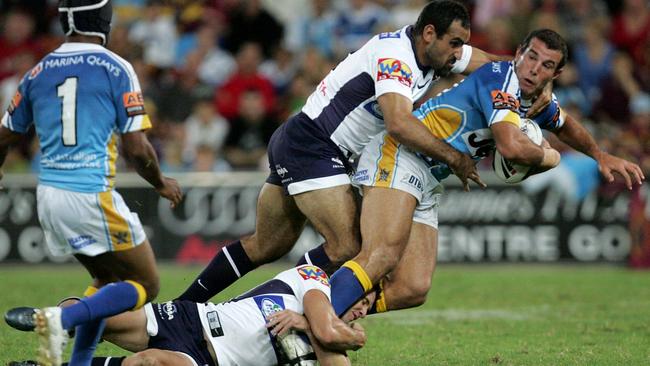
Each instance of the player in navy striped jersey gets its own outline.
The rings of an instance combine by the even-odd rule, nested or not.
[[[16,141],[34,124],[41,148],[40,172],[37,193],[38,214],[48,248],[54,255],[73,254],[86,268],[94,280],[80,302],[62,311],[57,307],[45,308],[38,312],[38,329],[43,342],[39,350],[41,362],[47,365],[60,365],[62,349],[66,342],[67,330],[77,328],[77,337],[71,360],[72,365],[85,365],[92,356],[105,317],[142,306],[156,297],[160,285],[153,253],[137,215],[131,212],[119,194],[113,189],[119,140],[126,159],[130,161],[140,175],[175,206],[181,199],[181,191],[176,181],[161,174],[155,153],[143,132],[151,127],[136,74],[128,62],[104,47],[110,30],[112,8],[109,0],[64,0],[59,3],[60,20],[67,38],[65,43],[44,58],[24,76],[0,126],[0,168],[5,159],[9,145]]]

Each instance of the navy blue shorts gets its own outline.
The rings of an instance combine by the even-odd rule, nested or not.
[[[266,182],[274,185],[283,186],[286,192],[291,195],[350,183],[351,166],[344,154],[338,147],[308,116],[301,112],[293,116],[276,130],[270,140],[268,148],[269,165],[271,172]]]
[[[182,300],[176,300],[161,304],[152,303],[150,310],[145,307],[145,311],[149,314],[153,313],[157,326],[157,334],[150,337],[149,341],[148,348],[152,348],[185,353],[194,359],[199,366],[207,365],[211,366],[215,365],[208,351],[208,347],[207,342],[204,338],[204,334],[196,303]],[[150,330],[149,318],[148,320],[147,329]]]

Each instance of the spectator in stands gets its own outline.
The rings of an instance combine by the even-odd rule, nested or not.
[[[14,55],[11,59],[11,70],[13,70],[13,74],[9,77],[5,78],[0,81],[0,110],[5,111],[9,105],[9,103],[13,97],[24,74],[32,68],[36,61],[34,54],[28,51],[25,51]]]
[[[422,8],[427,4],[428,0],[408,0],[406,1],[397,1],[396,3],[388,13],[391,28],[397,29],[409,24],[415,24]]]
[[[195,158],[197,150],[200,145],[207,145],[219,153],[222,149],[230,128],[228,121],[216,112],[214,105],[210,99],[202,99],[195,104],[193,113],[185,121],[185,141],[183,151],[183,161],[189,165]]]
[[[602,18],[607,16],[607,8],[602,0],[570,0],[561,2],[561,10],[558,14],[565,29],[565,37],[570,44],[578,44],[581,40],[583,36],[583,28],[588,25],[593,18]]]
[[[557,78],[554,87],[554,92],[562,106],[569,105],[574,105],[579,107],[580,111],[583,115],[590,115],[591,111],[592,103],[591,103],[578,85],[578,72],[574,63],[569,62],[564,66],[562,74]]]
[[[331,0],[311,0],[311,14],[306,17],[301,17],[294,20],[289,24],[287,35],[285,39],[286,46],[293,52],[301,52],[310,47],[317,49],[322,55],[328,58],[333,58],[335,54],[335,36],[336,14],[331,4]]]
[[[204,84],[214,87],[222,85],[235,71],[237,66],[234,58],[230,53],[219,47],[218,43],[219,29],[215,24],[209,23],[202,24],[196,33],[196,45],[188,54],[199,58],[198,73],[199,80]]]
[[[271,114],[274,109],[276,96],[272,83],[258,71],[262,58],[262,54],[260,45],[256,43],[244,43],[236,55],[237,70],[215,94],[215,104],[219,112],[226,118],[230,120],[237,116],[241,95],[247,90],[254,89],[260,92],[263,97],[264,113]]]
[[[255,89],[249,89],[244,91],[239,102],[238,116],[232,121],[232,125],[225,144],[225,156],[235,170],[250,169],[256,170],[269,165],[266,159],[266,148],[271,136],[277,125],[269,116],[265,111],[264,100],[262,93]]]
[[[608,23],[607,18],[596,18],[590,20],[583,29],[581,41],[576,44],[573,54],[573,60],[579,71],[579,75],[578,84],[591,103],[595,102],[600,98],[601,92],[601,84],[610,74],[615,53],[615,50],[609,42],[605,35]]]
[[[201,144],[196,147],[194,155],[195,157],[191,166],[191,170],[195,172],[227,172],[232,171],[231,165],[221,156],[221,152],[210,145],[206,144]]]
[[[133,24],[129,33],[129,37],[131,41],[141,44],[144,49],[144,60],[149,64],[161,68],[167,68],[174,65],[176,44],[177,40],[176,24],[172,13],[160,1],[152,0],[148,0],[144,12],[144,16]]]
[[[350,0],[346,8],[340,11],[336,24],[336,33],[339,45],[338,48],[339,56],[344,56],[348,53],[358,49],[374,35],[389,19],[386,10],[374,3],[368,0]]]
[[[650,37],[650,5],[647,0],[625,0],[621,13],[614,18],[611,30],[611,40],[615,46],[629,53],[633,58],[637,62],[641,61],[642,48],[645,43]]]
[[[275,50],[273,58],[265,61],[261,64],[259,69],[261,74],[272,82],[277,95],[284,94],[287,88],[295,76],[296,75],[297,67],[296,61],[292,53],[287,49],[283,47],[280,47]]]
[[[36,60],[41,56],[41,50],[38,42],[34,37],[35,23],[31,15],[20,10],[13,10],[4,15],[4,22],[2,30],[0,34],[0,80],[11,76],[15,74],[15,61],[12,59],[17,55],[28,53],[32,54]]]
[[[225,38],[225,45],[228,50],[233,53],[237,53],[243,45],[250,42],[261,44],[263,55],[268,58],[272,55],[275,48],[279,46],[283,37],[284,27],[278,20],[263,7],[260,0],[241,0],[240,5],[229,15],[230,25],[229,33]]]

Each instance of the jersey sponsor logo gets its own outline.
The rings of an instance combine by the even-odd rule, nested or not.
[[[18,91],[17,90],[9,104],[7,111],[11,116],[15,110],[19,106],[22,99],[22,94]]]
[[[485,158],[494,150],[495,146],[495,142],[490,128],[484,128],[466,132],[467,133],[462,134],[462,138],[469,151],[469,153],[472,157],[479,158]]]
[[[254,297],[254,299],[263,316],[266,318],[273,314],[281,311],[285,309],[284,299],[279,295],[262,295]]]
[[[389,32],[384,32],[379,34],[379,38],[380,40],[383,39],[391,38],[398,39],[401,37],[401,30],[397,30],[399,31]]]
[[[508,93],[501,90],[493,90],[491,93],[493,108],[496,109],[508,109],[518,113],[519,103],[518,99],[514,96]]]
[[[28,77],[29,80],[33,80],[35,78],[40,74],[43,69],[43,62],[39,62],[37,65],[32,68]]]
[[[402,84],[408,87],[411,87],[413,79],[413,74],[409,66],[401,61],[393,58],[380,58],[378,61],[378,66],[377,81],[385,80],[390,79],[394,79],[398,81]]]
[[[141,92],[128,92],[123,94],[123,103],[128,117],[132,117],[137,115],[141,115],[146,114],[144,106],[144,99]]]
[[[87,246],[97,242],[92,236],[88,235],[82,235],[75,237],[66,239],[69,245],[75,249],[80,249]]]
[[[314,266],[302,266],[297,269],[300,276],[305,280],[314,280],[318,281],[322,284],[329,287],[330,286],[329,279],[327,275],[323,270],[318,267]]]

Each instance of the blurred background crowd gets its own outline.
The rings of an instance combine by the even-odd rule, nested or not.
[[[319,82],[336,63],[377,33],[394,30],[415,21],[426,0],[167,0],[114,0],[113,28],[108,48],[130,61],[137,72],[154,126],[150,133],[164,170],[170,172],[267,170],[266,147],[273,130],[289,116],[299,110]],[[588,125],[604,149],[639,162],[650,178],[650,2],[646,0],[464,0],[472,15],[471,44],[494,54],[513,55],[518,44],[532,28],[552,28],[564,36],[570,44],[570,61],[553,87],[564,109]],[[22,75],[63,40],[57,16],[57,0],[0,0],[0,104],[6,108]],[[578,186],[572,188],[579,197],[598,185],[597,167],[589,159],[567,152],[563,160],[564,170]],[[38,149],[33,137],[19,149],[14,149],[4,167],[6,173],[38,170]],[[457,77],[437,84],[439,90],[456,81]]]

